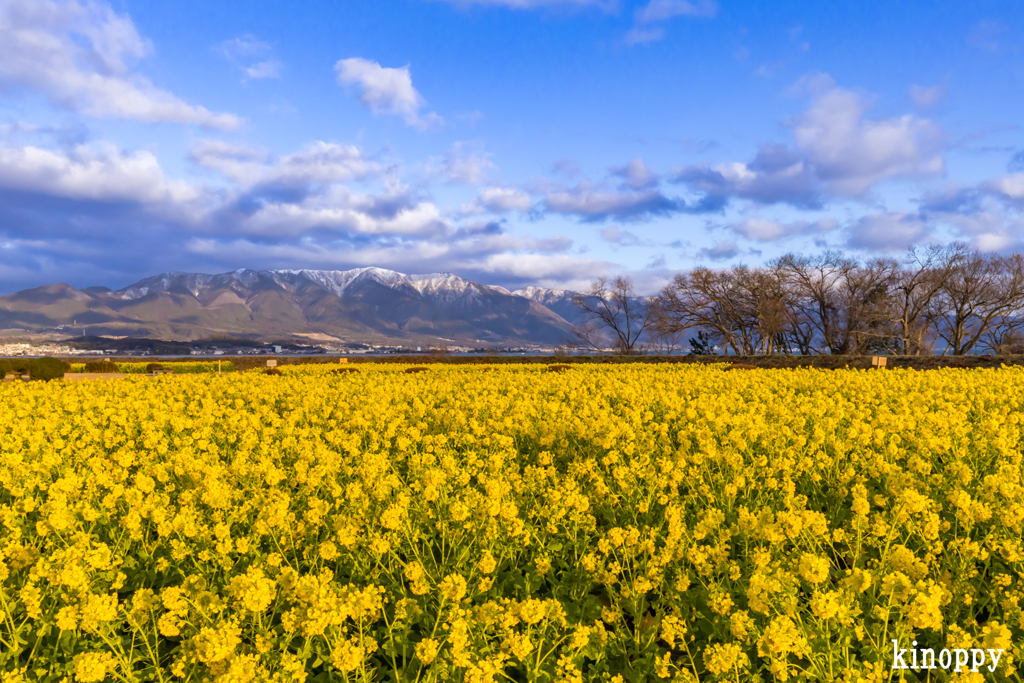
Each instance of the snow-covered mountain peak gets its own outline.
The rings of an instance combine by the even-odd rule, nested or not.
[[[120,299],[139,299],[151,293],[186,290],[197,298],[209,291],[224,288],[234,289],[243,295],[239,287],[255,290],[261,282],[293,293],[312,285],[344,299],[354,284],[373,282],[409,296],[420,297],[442,306],[475,306],[486,296],[514,296],[523,297],[544,305],[550,302],[563,302],[571,298],[572,292],[529,286],[511,292],[503,287],[482,285],[449,272],[440,272],[425,274],[406,274],[389,269],[371,266],[345,270],[279,269],[257,271],[243,268],[215,275],[197,273],[169,272],[147,278],[114,293]]]
[[[544,301],[548,301],[567,298],[572,296],[573,292],[567,290],[553,289],[530,285],[526,287],[512,291],[511,294],[519,296],[543,303]]]
[[[464,292],[479,285],[471,281],[462,278],[451,273],[444,272],[422,275],[413,275],[407,276],[410,284],[420,292],[435,292],[443,290],[447,290],[457,292]]]

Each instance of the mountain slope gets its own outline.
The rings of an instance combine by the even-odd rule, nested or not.
[[[276,338],[295,335],[326,335],[348,341],[374,341],[385,340],[424,343],[451,342],[495,344],[522,343],[557,344],[571,337],[571,292],[530,288],[514,292],[466,280],[450,273],[411,275],[373,267],[341,271],[303,270],[240,270],[215,275],[178,272],[161,273],[114,292],[102,286],[78,290],[63,283],[0,296],[0,328],[19,328],[42,331],[71,327],[75,334],[145,336],[189,340],[219,334]]]
[[[513,291],[513,295],[524,297],[545,307],[557,314],[567,321],[574,322],[580,318],[580,310],[573,301],[573,297],[578,293],[568,290],[550,289],[534,286],[530,286]]]

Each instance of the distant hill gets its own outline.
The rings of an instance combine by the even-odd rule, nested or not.
[[[192,340],[222,334],[254,338],[305,338],[317,341],[339,340],[361,342],[387,340],[429,344],[448,343],[492,345],[523,343],[557,344],[572,337],[572,323],[579,316],[571,301],[572,292],[531,287],[511,292],[503,288],[479,284],[449,273],[410,275],[373,267],[342,271],[304,270],[240,270],[215,275],[175,272],[156,275],[119,290],[96,286],[78,290],[64,283],[35,288],[0,297],[0,327],[81,335],[137,336],[173,340]]]

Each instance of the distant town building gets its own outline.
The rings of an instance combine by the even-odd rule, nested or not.
[[[94,351],[85,351],[58,344],[44,344],[33,345],[25,343],[11,343],[7,344],[0,344],[0,357],[24,356],[29,357],[56,356],[68,356],[81,355],[93,353],[99,353]]]

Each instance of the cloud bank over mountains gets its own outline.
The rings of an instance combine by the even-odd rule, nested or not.
[[[204,56],[224,69],[224,81],[247,96],[223,97],[238,107],[208,105],[212,90],[174,76],[162,57],[165,48],[144,35],[129,11],[100,0],[7,0],[0,10],[0,293],[58,280],[130,282],[144,274],[171,270],[224,271],[237,267],[346,269],[373,265],[408,272],[456,271],[480,282],[511,287],[527,284],[578,290],[598,274],[628,273],[649,291],[666,281],[674,267],[756,261],[787,249],[844,248],[861,255],[890,254],[933,240],[965,239],[984,250],[1024,249],[1024,141],[1003,149],[996,171],[964,170],[964,144],[986,134],[954,135],[942,112],[959,97],[948,76],[919,75],[903,84],[899,100],[813,68],[772,86],[775,100],[760,132],[732,136],[727,124],[716,132],[681,117],[677,137],[608,136],[603,148],[577,143],[593,110],[573,109],[577,82],[566,76],[565,101],[528,99],[530,80],[560,79],[557,62],[533,71],[528,59],[508,60],[499,78],[505,111],[485,88],[449,83],[390,45],[376,54],[335,54],[298,65],[303,45],[247,30],[208,41]],[[609,60],[648,60],[646,50],[669,49],[674,30],[714,31],[732,9],[707,0],[408,0],[410,6],[499,33],[490,22],[522,22],[551,31],[608,24],[603,45]],[[260,109],[247,100],[316,76],[327,122],[343,114],[346,125],[308,125],[283,97]],[[965,28],[964,48],[995,56],[1008,50],[1006,38]],[[810,51],[803,27],[789,27],[785,38],[800,55]],[[468,79],[483,66],[464,65],[461,43],[446,47]],[[533,109],[545,111],[543,125],[521,126]],[[643,101],[636,120],[623,120],[623,128],[642,127]],[[745,47],[730,58],[742,65],[751,51]],[[581,72],[597,81],[605,76],[597,67]],[[649,92],[653,103],[665,87],[656,84]],[[561,107],[570,113],[549,122]]]

